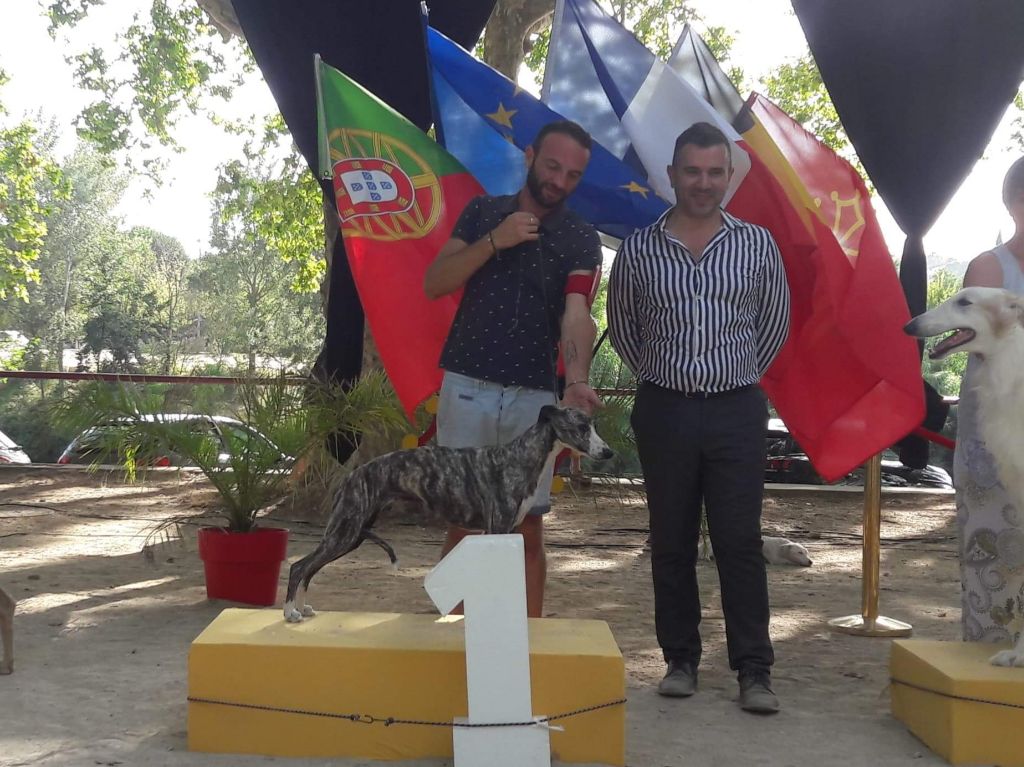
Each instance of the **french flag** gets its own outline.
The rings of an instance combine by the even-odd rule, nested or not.
[[[591,0],[557,0],[541,99],[552,109],[584,126],[600,144],[643,175],[662,198],[675,200],[666,169],[671,163],[675,140],[686,127],[701,120],[717,126],[732,142],[733,177],[725,199],[726,205],[751,170],[751,158],[741,143],[741,136],[692,87]]]

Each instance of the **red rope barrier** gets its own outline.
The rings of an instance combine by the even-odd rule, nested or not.
[[[248,384],[265,385],[277,384],[282,380],[278,377],[193,376],[136,374],[40,371],[0,370],[0,378],[14,378],[44,380],[62,380],[71,381],[94,380],[112,382],[143,383],[192,383],[234,385]],[[293,386],[306,384],[307,379],[300,376],[284,376],[284,384]]]

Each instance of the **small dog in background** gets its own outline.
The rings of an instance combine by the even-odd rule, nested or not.
[[[1000,480],[1018,511],[1024,511],[1024,298],[1003,289],[970,286],[962,290],[945,302],[911,320],[904,329],[908,335],[924,338],[951,333],[929,352],[931,359],[940,359],[954,352],[964,351],[979,354],[984,362],[978,367],[977,382],[980,430],[987,448],[995,460]],[[1012,649],[999,652],[990,659],[994,666],[1024,666],[1024,632]],[[1023,583],[1018,586],[1017,594],[1024,590]]]
[[[762,554],[767,563],[776,565],[787,564],[808,567],[813,564],[808,551],[803,545],[782,537],[763,536]]]
[[[0,587],[0,638],[2,638],[3,648],[2,660],[0,660],[0,675],[12,674],[13,670],[13,620],[16,601],[5,591]]]
[[[813,563],[806,548],[802,545],[783,537],[762,536],[762,554],[766,564],[777,565],[793,565],[805,567],[810,567]],[[701,558],[710,561],[715,559],[713,548],[709,537],[702,534],[701,549]]]
[[[283,612],[286,622],[297,622],[316,613],[304,601],[312,577],[327,564],[351,552],[367,540],[383,548],[395,564],[392,548],[371,531],[379,513],[401,498],[419,503],[425,510],[456,526],[499,534],[511,533],[524,520],[540,482],[549,480],[557,456],[565,449],[597,459],[609,459],[614,453],[596,433],[590,418],[580,410],[550,406],[541,408],[537,422],[515,440],[498,447],[456,448],[429,446],[386,454],[357,468],[344,478],[334,497],[333,508],[323,538],[315,550],[291,565]]]

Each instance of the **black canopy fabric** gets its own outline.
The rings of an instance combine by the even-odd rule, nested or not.
[[[859,0],[855,3],[791,0],[839,117],[866,171],[907,238],[901,260],[900,277],[912,316],[925,311],[927,300],[927,264],[922,240],[988,144],[996,125],[1024,79],[1024,2],[1017,0]],[[925,384],[927,411],[924,427],[939,431],[949,410],[935,390]],[[899,443],[901,460],[919,468],[927,463],[927,444],[912,436]]]
[[[289,0],[236,0],[233,5],[250,47],[295,142],[315,174],[317,166],[317,134],[313,55],[319,53],[325,62],[341,70],[425,130],[431,123],[431,115],[424,31],[419,0]],[[332,253],[325,341],[312,373],[317,380],[344,384],[357,378],[362,367],[364,317],[337,227],[328,227],[328,240]],[[496,0],[430,0],[430,24],[466,48],[474,45],[491,13]],[[334,444],[331,451],[344,461],[353,446]],[[333,207],[333,189],[329,183],[322,185]]]
[[[912,315],[925,310],[927,277],[922,239],[986,147],[997,124],[1024,79],[1024,2],[1017,0],[862,0],[852,3],[791,0],[815,60],[846,131],[875,187],[908,238],[901,265],[901,276]]]
[[[317,166],[317,130],[313,68],[314,54],[319,53],[327,63],[343,71],[422,128],[430,126],[431,116],[424,34],[419,0],[387,0],[379,3],[362,0],[247,0],[233,4],[249,45],[295,141],[314,173]],[[333,238],[333,269],[330,278],[326,342],[317,367],[333,381],[351,380],[361,372],[363,315],[348,267],[341,238]],[[451,38],[468,47],[476,42],[494,5],[494,0],[431,0],[430,23]],[[324,189],[333,196],[329,183]]]
[[[431,119],[424,34],[419,0],[291,0],[240,0],[233,4],[249,45],[299,148],[313,169],[317,164],[315,94],[313,72],[313,55],[319,53],[325,62],[347,74],[423,129],[429,127]],[[477,41],[495,0],[430,0],[430,24],[463,46],[472,46]]]

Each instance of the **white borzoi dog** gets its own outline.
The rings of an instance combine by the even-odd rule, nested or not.
[[[977,373],[980,430],[988,450],[995,459],[1000,480],[1019,511],[1024,509],[1024,297],[996,288],[972,287],[963,289],[947,301],[915,318],[905,328],[906,333],[918,337],[930,337],[953,331],[932,349],[929,356],[936,360],[956,351],[974,352],[984,359]],[[992,664],[1003,666],[1024,666],[1024,630],[1011,650],[1001,651],[991,658]]]

